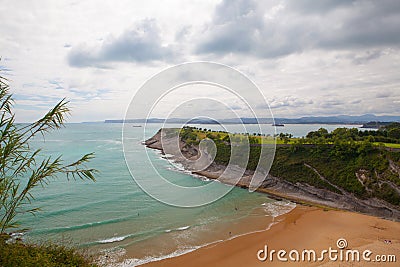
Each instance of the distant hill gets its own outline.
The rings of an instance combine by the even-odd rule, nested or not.
[[[359,116],[342,115],[336,116],[318,116],[302,117],[297,119],[277,118],[274,120],[278,123],[308,124],[313,123],[317,123],[340,124],[362,124],[374,121],[395,122],[400,122],[400,116],[377,116],[373,114],[366,114]]]
[[[275,118],[274,122],[272,118],[262,118],[258,119],[252,118],[237,118],[216,120],[208,119],[194,119],[189,122],[193,124],[241,124],[239,123],[248,124],[254,124],[258,123],[263,124],[270,124],[274,123],[279,124],[364,124],[374,122],[400,122],[400,116],[377,116],[373,114],[364,114],[366,115],[354,116],[347,115],[329,116],[312,116],[296,118]],[[150,118],[148,119],[106,120],[105,123],[178,123],[187,123],[189,119],[174,118],[166,119],[168,120],[157,118]]]

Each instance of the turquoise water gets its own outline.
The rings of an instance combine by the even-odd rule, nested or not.
[[[43,154],[56,156],[62,154],[65,161],[69,162],[88,152],[95,152],[96,156],[89,165],[100,171],[95,183],[87,181],[67,181],[64,176],[51,181],[47,188],[37,188],[33,195],[37,198],[33,204],[43,209],[36,216],[24,215],[21,219],[22,225],[31,229],[26,235],[26,238],[36,240],[59,240],[66,239],[75,244],[95,250],[118,250],[122,254],[129,252],[124,256],[132,259],[128,265],[132,265],[186,252],[206,244],[230,238],[234,236],[267,228],[275,216],[293,209],[293,204],[269,199],[265,194],[251,193],[244,189],[236,188],[217,202],[197,208],[180,208],[168,206],[153,199],[143,192],[133,180],[126,166],[122,146],[121,138],[122,124],[69,124],[64,128],[48,135],[45,140],[38,138],[31,143],[33,147],[43,147]],[[152,179],[151,173],[146,174],[147,166],[143,164],[143,159],[148,155],[159,169],[175,183],[190,186],[200,185],[207,182],[175,168],[157,151],[148,149],[147,154],[142,152],[143,128],[133,128],[132,150],[138,152],[134,159],[134,166],[145,179]],[[301,135],[313,129],[318,129],[320,125],[296,127],[294,135]],[[146,130],[148,137],[156,132],[162,125],[150,124]],[[288,133],[289,127],[284,127],[283,131]],[[221,183],[214,186],[226,186]]]

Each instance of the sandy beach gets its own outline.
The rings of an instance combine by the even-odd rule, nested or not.
[[[275,224],[268,230],[242,236],[223,242],[205,247],[181,256],[142,265],[147,267],[164,266],[260,266],[383,266],[399,266],[400,258],[400,223],[351,212],[332,210],[324,210],[320,208],[298,205],[294,210],[275,219]],[[322,251],[326,249],[339,250],[336,241],[343,237],[347,242],[347,247],[341,251],[358,250],[360,254],[360,262],[331,261],[325,252],[325,261],[310,262],[306,261],[294,262],[289,259],[289,254],[292,249],[300,252],[300,261],[303,249],[315,250],[317,259],[320,257]],[[272,262],[269,257],[264,261],[260,261],[257,257],[257,253],[267,245],[269,254],[272,250],[284,250],[288,253],[282,258],[287,258],[288,262],[279,261],[275,252]],[[379,262],[375,260],[377,255],[395,255],[397,262]],[[365,257],[372,261],[368,262],[362,259],[365,250],[369,250],[373,253]],[[265,256],[261,252],[260,257]],[[295,257],[296,253],[291,255]]]

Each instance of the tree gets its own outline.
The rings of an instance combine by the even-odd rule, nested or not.
[[[229,143],[230,143],[230,136],[231,135],[227,134],[222,138],[222,141]]]
[[[260,144],[261,139],[259,138],[250,136],[248,139],[249,140],[249,144]]]
[[[59,175],[64,174],[67,179],[74,178],[86,179],[95,181],[94,175],[97,170],[85,167],[85,163],[94,157],[93,153],[86,154],[76,161],[68,164],[64,163],[61,156],[55,157],[48,156],[46,157],[41,154],[41,149],[32,150],[30,143],[31,139],[39,134],[43,136],[48,132],[63,127],[65,122],[66,117],[70,112],[68,106],[68,102],[63,99],[49,111],[40,120],[25,126],[21,126],[15,123],[15,115],[12,109],[13,100],[12,96],[9,92],[8,80],[0,76],[0,235],[7,233],[11,229],[19,227],[17,219],[17,215],[23,213],[35,213],[40,209],[29,207],[34,197],[31,190],[39,185],[44,186],[48,183],[50,178],[55,178]]]
[[[279,135],[279,139],[282,140],[283,140],[284,144],[288,144],[290,142],[290,138],[294,137],[293,136],[292,134],[286,133],[280,133]]]
[[[388,130],[388,137],[396,139],[400,139],[400,128],[392,128]]]

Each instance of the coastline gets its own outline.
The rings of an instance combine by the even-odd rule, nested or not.
[[[300,204],[310,205],[327,209],[332,209],[345,210],[358,213],[371,215],[377,217],[400,221],[400,212],[399,208],[391,204],[378,199],[360,199],[353,194],[343,191],[339,193],[324,189],[315,187],[306,183],[299,184],[291,183],[278,177],[275,177],[269,174],[262,184],[258,187],[256,191],[268,194],[269,197],[279,200],[284,199]],[[167,150],[173,161],[181,163],[185,169],[190,171],[194,174],[203,176],[209,179],[217,179],[223,183],[237,186],[243,188],[248,188],[254,172],[246,169],[241,178],[237,182],[235,176],[238,174],[234,172],[226,174],[224,170],[227,167],[213,162],[204,169],[199,171],[195,167],[193,171],[194,164],[190,161],[199,161],[202,153],[207,154],[207,152],[201,150],[198,146],[188,145],[180,139],[178,147],[176,147],[176,135],[168,136],[167,129],[161,128],[153,137],[143,142],[145,146],[152,149],[159,150],[164,154]],[[321,179],[325,180],[327,179],[321,176]]]
[[[340,237],[347,240],[349,249],[357,249],[361,251],[368,249],[373,252],[371,258],[377,255],[395,255],[397,262],[387,263],[383,266],[397,266],[400,256],[400,224],[396,222],[361,214],[346,211],[326,210],[319,208],[299,205],[290,212],[276,218],[277,223],[265,231],[244,235],[222,242],[204,247],[183,255],[141,265],[146,267],[171,266],[190,266],[194,267],[201,266],[288,266],[299,266],[299,262],[281,262],[277,260],[261,262],[257,258],[257,252],[267,245],[269,249],[279,250],[284,249],[288,251],[295,249],[299,251],[306,249],[313,249],[318,253],[324,249],[337,249],[336,242]],[[382,266],[381,262],[340,262],[340,266]],[[302,266],[337,266],[339,262],[333,262],[326,258],[324,262],[303,262]],[[390,244],[384,241],[390,239]]]
[[[242,220],[234,223],[234,225],[225,223],[224,227],[220,228],[215,231],[215,229],[208,230],[207,232],[203,233],[205,237],[209,236],[213,236],[214,240],[206,242],[201,242],[201,244],[195,246],[189,245],[183,248],[182,246],[174,247],[170,247],[172,250],[168,253],[155,256],[138,255],[138,253],[135,249],[135,247],[126,247],[124,253],[121,258],[123,261],[119,266],[142,266],[186,255],[201,249],[218,245],[231,240],[251,234],[261,233],[267,230],[271,229],[271,227],[277,223],[277,218],[282,215],[288,213],[293,210],[296,206],[288,205],[289,208],[283,212],[279,212],[280,215],[264,216],[260,217],[256,216],[248,216]],[[164,242],[165,237],[161,237],[157,240],[167,246],[171,245]],[[150,241],[154,243],[154,240]],[[202,239],[204,236],[201,235]],[[156,242],[155,246],[157,246]]]
[[[256,191],[266,193],[270,197],[280,200],[285,199],[299,204],[292,211],[277,217],[271,227],[262,231],[243,235],[197,249],[182,255],[147,263],[140,266],[257,266],[284,266],[288,265],[299,266],[299,262],[290,262],[268,261],[262,262],[257,259],[257,252],[266,245],[271,249],[277,250],[284,249],[288,252],[293,249],[300,251],[304,249],[313,249],[318,253],[327,248],[337,249],[336,242],[339,238],[345,238],[348,243],[348,249],[371,250],[374,254],[395,255],[397,262],[400,261],[400,223],[394,220],[384,219],[385,215],[378,212],[370,212],[371,216],[364,214],[363,210],[353,210],[341,204],[337,205],[331,201],[321,200],[316,193],[314,197],[307,190],[299,192],[293,189],[292,185],[285,184],[276,177],[272,177],[273,185],[266,188],[260,188]],[[205,170],[192,173],[216,180],[222,172],[221,166],[214,166]],[[145,142],[146,147],[159,150],[164,153],[161,143],[161,130],[154,136]],[[381,262],[340,262],[340,266],[382,266]],[[301,266],[338,266],[338,262],[331,262],[326,256],[324,262],[312,262],[302,263]],[[252,173],[247,171],[236,186],[246,188]],[[191,151],[183,153],[185,157],[195,159]],[[384,264],[387,266],[397,266],[396,262]],[[179,162],[180,158],[176,156],[172,158]],[[221,181],[229,184],[229,180]]]

